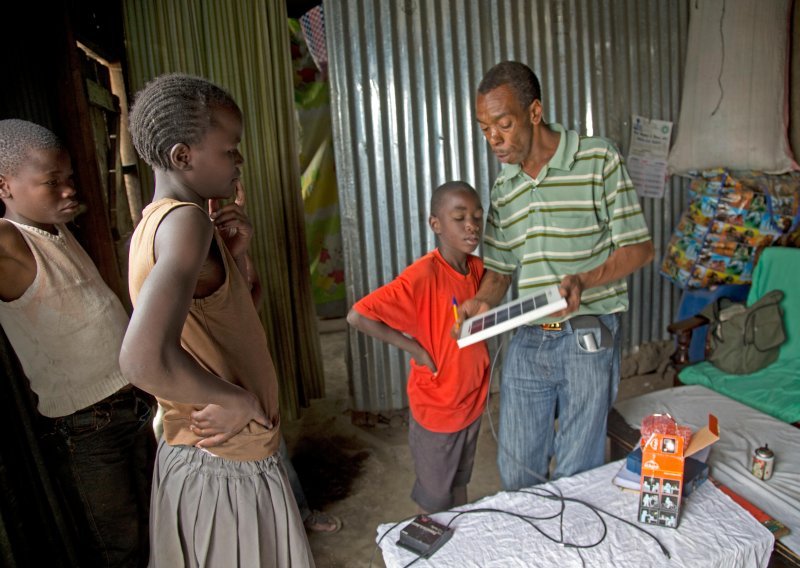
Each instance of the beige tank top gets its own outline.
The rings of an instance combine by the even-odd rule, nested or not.
[[[265,412],[275,425],[270,431],[255,422],[251,422],[239,433],[223,444],[209,449],[214,454],[227,459],[243,461],[263,459],[276,453],[279,444],[278,403],[278,389],[275,369],[268,348],[266,335],[253,303],[248,285],[219,234],[215,231],[216,242],[222,252],[226,277],[221,287],[208,297],[193,300],[181,337],[182,346],[205,368],[216,375],[253,393],[260,401]],[[155,264],[154,245],[157,230],[162,220],[177,207],[198,205],[170,199],[161,199],[147,206],[132,238],[130,253],[129,280],[131,298],[135,308],[140,289]],[[163,427],[165,441],[171,445],[194,445],[201,439],[189,430],[190,413],[203,407],[158,399],[164,410]]]

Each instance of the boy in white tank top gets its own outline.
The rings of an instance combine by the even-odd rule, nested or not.
[[[3,204],[3,216],[0,220],[0,322],[38,399],[43,453],[65,500],[68,516],[79,534],[78,551],[82,566],[140,566],[147,559],[148,496],[155,443],[151,425],[152,399],[129,385],[119,369],[118,356],[129,317],[119,300],[105,284],[91,260],[65,225],[79,212],[70,159],[65,147],[51,131],[30,122],[13,119],[0,121],[0,198]]]

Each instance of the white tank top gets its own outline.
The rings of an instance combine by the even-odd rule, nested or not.
[[[9,302],[0,301],[0,322],[14,349],[33,390],[38,396],[38,411],[49,417],[66,416],[106,398],[127,384],[119,369],[118,359],[128,320],[127,314],[119,300],[107,286],[88,255],[64,225],[57,225],[58,235],[5,219],[17,227],[27,243],[36,261],[37,271],[35,279],[21,297]]]

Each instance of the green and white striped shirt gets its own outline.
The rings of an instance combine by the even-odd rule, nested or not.
[[[618,248],[648,241],[650,237],[635,190],[618,152],[610,141],[597,137],[580,137],[576,131],[566,131],[560,124],[550,124],[551,129],[562,135],[557,150],[535,179],[523,172],[520,165],[504,165],[491,191],[491,207],[486,226],[483,248],[485,267],[508,276],[518,269],[518,285],[521,296],[539,287],[559,283],[565,275],[588,271],[600,265]],[[600,315],[628,310],[627,280],[621,279],[601,286],[584,290],[579,311],[572,315],[587,314]],[[551,318],[546,318],[537,323],[556,321]]]

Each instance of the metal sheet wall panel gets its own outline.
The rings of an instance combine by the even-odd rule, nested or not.
[[[482,75],[493,64],[506,58],[527,62],[541,78],[545,118],[587,134],[606,136],[627,152],[632,114],[672,121],[677,119],[688,24],[688,1],[623,0],[326,0],[324,4],[332,90],[332,109],[349,304],[395,277],[404,267],[436,245],[427,225],[429,195],[433,187],[453,178],[474,184],[487,207],[489,190],[499,168],[474,121],[475,90]],[[656,263],[630,277],[631,310],[624,317],[624,348],[627,353],[644,343],[666,338],[665,327],[676,311],[680,292],[658,275],[658,262],[685,203],[682,181],[672,179],[663,199],[644,199],[642,203],[656,246]],[[396,350],[350,331],[348,353],[355,410],[374,412],[406,407],[407,358]]]

